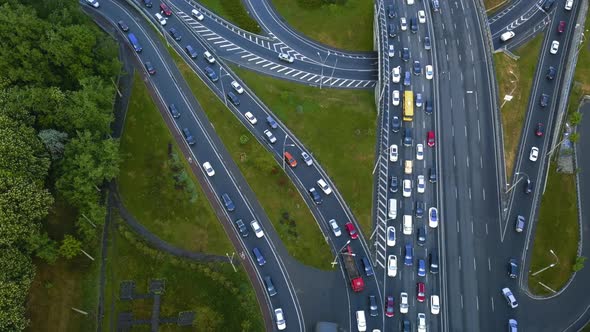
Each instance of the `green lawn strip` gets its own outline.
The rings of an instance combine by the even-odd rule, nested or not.
[[[162,239],[176,246],[187,250],[222,254],[229,251],[232,247],[208,200],[186,162],[149,94],[146,86],[140,76],[136,73],[121,143],[121,152],[123,160],[118,181],[121,196],[126,207],[142,225]],[[177,185],[174,177],[184,170],[196,188],[196,202],[190,203],[191,195]],[[174,172],[168,146],[182,161],[182,170]]]
[[[374,1],[354,0],[339,1],[335,4],[316,6],[310,6],[309,2],[319,2],[312,0],[272,0],[272,3],[278,12],[286,21],[292,27],[303,34],[324,44],[332,46],[340,49],[369,51],[373,50],[373,31]]]
[[[572,267],[576,257],[579,237],[579,230],[577,208],[577,199],[574,174],[557,173],[554,162],[550,168],[545,193],[542,198],[534,237],[529,278],[529,287],[532,292],[539,295],[548,295],[553,294],[537,282],[541,282],[556,291],[560,290],[572,275]],[[553,250],[559,259],[559,264],[534,276],[532,274],[549,265],[556,262],[549,250]]]
[[[568,107],[568,114],[575,112],[578,108],[582,97],[585,95],[590,94],[590,50],[588,42],[586,38],[580,47],[580,50],[578,54],[578,58],[574,75],[574,79],[572,84]],[[586,14],[586,18],[584,31],[590,30],[590,19],[588,15],[590,15],[590,8]]]
[[[71,260],[60,258],[52,265],[39,260],[35,260],[36,270],[36,275],[29,292],[27,304],[27,312],[30,319],[30,324],[26,331],[44,332],[63,331],[96,331],[96,320],[98,296],[98,281],[100,265],[100,250],[97,242],[93,244],[84,244],[83,249],[93,256],[96,261],[92,261],[85,256],[81,255]],[[61,240],[63,235],[74,231],[74,222],[75,212],[61,199],[57,197],[53,209],[47,219],[46,229],[53,239]],[[88,316],[73,311],[72,307],[88,312]]]
[[[314,158],[319,161],[336,185],[359,222],[365,234],[371,234],[372,228],[371,214],[373,182],[372,171],[375,159],[374,153],[376,116],[373,91],[326,89],[319,89],[258,74],[248,70],[232,67],[240,77],[273,112],[313,153]],[[346,221],[338,221],[342,224]]]
[[[508,1],[509,0],[484,0],[484,6],[487,12],[487,15],[493,14],[496,10],[500,8],[500,5]]]
[[[303,263],[317,268],[328,269],[333,258],[330,250],[319,229],[317,224],[302,198],[290,180],[273,158],[198,77],[194,73],[175,52],[171,52],[184,77],[228,151],[232,156],[278,233],[281,239],[291,255]],[[248,141],[244,144],[240,144],[241,136]]]
[[[261,29],[257,21],[250,16],[241,0],[201,0],[198,2],[218,15],[235,24],[239,27],[245,30],[253,33],[260,34]]]
[[[522,46],[514,53],[520,56],[519,60],[514,60],[502,53],[498,53],[494,54],[495,69],[499,87],[499,91],[500,105],[504,104],[501,111],[506,172],[509,179],[512,175],[519,143],[527,110],[529,98],[534,77],[536,67],[538,63],[538,56],[543,40],[543,35],[541,34]],[[513,95],[513,100],[504,103],[504,96],[507,95]]]
[[[224,263],[212,263],[206,264],[185,260],[162,253],[150,248],[125,227],[117,227],[111,233],[112,241],[109,242],[109,255],[105,296],[105,316],[103,322],[103,331],[110,331],[110,319],[116,321],[118,313],[132,311],[135,319],[147,319],[151,316],[153,299],[126,301],[119,301],[119,290],[121,281],[134,280],[137,293],[147,293],[149,279],[164,279],[167,286],[161,300],[160,317],[176,317],[181,311],[194,311],[198,314],[192,326],[199,326],[199,331],[262,331],[264,327],[258,304],[251,285],[242,268],[238,265],[238,272],[234,272],[230,264]],[[182,328],[172,324],[161,324],[160,331],[187,331],[186,327]],[[149,331],[148,326],[137,326],[133,331]],[[122,222],[115,212],[114,219],[120,226]],[[114,302],[114,312],[109,309]]]

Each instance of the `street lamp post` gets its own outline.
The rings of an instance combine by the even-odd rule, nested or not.
[[[321,69],[321,74],[320,87],[321,90],[322,86],[323,80],[324,74],[323,76],[324,64],[325,64],[327,60],[330,55],[330,51],[328,51],[328,53],[325,59],[322,59],[320,52],[316,52],[316,53],[320,59]]]
[[[391,148],[389,147],[386,148],[382,151],[378,153],[378,158],[376,162],[373,170],[372,173],[373,174],[375,173],[377,166],[379,162],[380,157],[381,159],[381,154],[382,152],[386,152]]]
[[[508,194],[522,179],[522,177],[519,177],[515,183],[509,188],[506,190],[506,194]],[[529,177],[526,173],[522,172],[516,172],[515,175],[519,175],[521,174],[525,175],[528,180]]]
[[[336,255],[333,262],[331,263],[333,268],[337,263],[337,259],[340,253],[344,247],[346,247],[349,243],[350,245],[351,240],[348,240],[336,253]]]
[[[546,154],[549,158],[550,156],[557,148],[558,147],[566,140],[570,137],[568,136],[564,138],[553,147],[553,148]]]
[[[548,269],[553,267],[559,264],[559,260],[557,256],[553,251],[554,250],[549,250],[549,251],[553,256],[556,260],[556,262],[552,263],[549,265],[543,268],[536,272],[531,274],[533,276],[535,276],[544,271],[548,270]]]
[[[283,171],[285,168],[285,160],[284,156],[285,152],[285,147],[288,146],[295,146],[295,144],[286,144],[286,141],[289,136],[289,135],[286,134],[285,137],[283,144],[283,151],[282,156],[281,156],[283,161],[282,166],[283,164]]]
[[[224,91],[224,86],[222,76],[222,70],[223,68],[220,64],[219,79],[222,88],[222,92],[224,100],[224,103],[227,107],[227,99],[226,95]]]

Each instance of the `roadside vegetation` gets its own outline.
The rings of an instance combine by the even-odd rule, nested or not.
[[[555,291],[559,291],[571,277],[577,259],[577,247],[579,240],[579,228],[577,208],[577,193],[575,185],[575,174],[564,174],[555,172],[556,164],[552,162],[547,181],[547,187],[541,203],[538,222],[533,247],[531,266],[532,273],[554,262],[549,250],[552,249],[559,258],[559,264],[533,277],[529,274],[529,288],[534,294],[543,295],[553,294],[548,290],[541,286],[539,282],[546,284]],[[568,118],[570,123],[577,124],[581,119],[577,111],[584,95],[590,94],[590,52],[588,41],[584,41],[580,48],[579,54],[568,104]],[[586,15],[585,31],[590,29],[589,11]],[[579,131],[578,141],[587,134]],[[590,331],[590,327],[586,327],[584,331]],[[555,209],[556,205],[560,209]]]
[[[117,315],[122,312],[132,312],[135,319],[147,319],[151,317],[153,300],[149,298],[130,301],[122,301],[118,298],[121,281],[134,281],[136,293],[147,293],[149,281],[153,279],[161,279],[165,281],[165,291],[163,295],[160,310],[160,317],[176,317],[182,311],[192,311],[196,313],[196,318],[193,323],[193,328],[198,327],[198,331],[263,331],[264,327],[258,303],[246,274],[239,264],[239,258],[235,257],[237,272],[234,271],[229,263],[203,263],[186,260],[168,255],[151,248],[135,236],[133,232],[122,225],[122,221],[116,212],[113,215],[113,227],[110,232],[105,294],[105,315],[103,319],[103,331],[113,331],[117,321]],[[161,331],[187,331],[193,329],[172,324],[160,324]],[[147,325],[139,325],[132,330],[148,331]]]
[[[514,60],[504,53],[494,53],[495,69],[499,87],[499,94],[501,109],[501,113],[504,147],[504,154],[506,166],[506,172],[509,183],[513,173],[519,144],[526,115],[530,93],[538,60],[538,56],[542,45],[543,36],[542,33],[522,46],[513,53],[521,58]],[[504,101],[505,95],[510,95],[513,97],[511,101]]]
[[[492,14],[500,8],[504,3],[508,2],[508,0],[484,0],[484,6],[486,10],[488,15]]]
[[[247,31],[258,34],[261,34],[261,29],[257,21],[250,16],[247,11],[246,8],[241,0],[201,0],[198,2],[218,15],[233,23],[239,27]]]
[[[115,92],[113,83],[120,71],[117,45],[82,12],[79,3],[63,1],[57,6],[46,1],[13,0],[1,1],[0,10],[0,129],[0,261],[0,331],[21,331],[27,329],[34,331],[88,331],[94,330],[97,298],[97,275],[100,259],[100,236],[106,213],[102,184],[118,176],[119,142],[110,136]],[[87,317],[74,313],[72,306],[90,313]],[[82,250],[94,257],[93,262],[82,254]]]
[[[529,279],[529,288],[532,293],[539,295],[549,295],[553,293],[539,283],[539,281],[555,291],[559,291],[571,277],[573,265],[575,261],[579,237],[579,232],[577,208],[577,197],[575,187],[575,174],[557,173],[555,163],[551,163],[546,190],[541,201],[532,250]],[[559,264],[534,276],[532,274],[557,261],[549,250],[552,250],[559,259]]]
[[[371,219],[373,180],[371,173],[375,162],[376,114],[373,91],[356,90],[321,89],[274,78],[234,66],[232,68],[240,77],[273,112],[302,142],[312,152],[314,157],[325,169],[336,185],[359,222],[365,235],[371,235],[372,223]]]
[[[170,52],[188,84],[221,139],[260,203],[290,254],[304,264],[323,269],[329,269],[333,256],[314,218],[299,193],[281,167],[275,160],[225,106],[195,74],[189,66],[171,49]]]
[[[140,75],[136,74],[126,117],[124,130],[121,139],[121,153],[122,157],[121,170],[118,180],[121,197],[125,206],[141,224],[162,239],[178,247],[192,251],[222,254],[231,251],[232,247],[211,206],[170,132],[157,109]]]

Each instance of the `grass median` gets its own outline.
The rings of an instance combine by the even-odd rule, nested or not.
[[[329,269],[333,256],[315,220],[303,199],[288,177],[270,154],[266,150],[235,117],[217,97],[200,79],[184,61],[174,51],[170,51],[183,76],[211,122],[219,136],[262,206],[286,248],[292,256],[304,264],[323,269]]]
[[[499,9],[501,5],[509,1],[507,0],[484,0],[484,6],[486,10],[488,15],[492,14]]]
[[[120,193],[125,206],[142,225],[162,239],[178,247],[193,251],[223,254],[229,251],[232,247],[209,202],[187,164],[140,76],[136,73],[120,146],[123,159],[118,180]]]
[[[365,235],[371,234],[372,228],[371,216],[373,183],[372,172],[375,159],[374,152],[376,120],[376,114],[373,91],[355,90],[321,89],[270,77],[247,70],[234,67],[233,68],[240,77],[289,129],[308,147],[336,185],[359,222]]]
[[[135,319],[151,319],[153,299],[149,298],[130,301],[122,301],[118,298],[121,281],[134,281],[136,293],[147,293],[149,280],[162,278],[165,282],[165,291],[161,297],[160,317],[177,317],[181,311],[194,311],[196,315],[192,328],[198,327],[198,331],[262,331],[264,327],[259,307],[251,285],[245,273],[238,263],[236,273],[228,263],[201,263],[185,260],[162,253],[148,247],[129,230],[124,227],[113,227],[110,234],[106,272],[105,305],[105,315],[103,319],[103,331],[113,331],[113,324],[117,324],[117,316],[123,312],[132,312]],[[160,324],[160,331],[187,331],[192,329],[171,324]],[[149,331],[148,325],[134,326],[133,331]],[[115,211],[113,215],[114,226],[123,223]]]
[[[250,16],[241,0],[201,0],[198,2],[218,15],[233,23],[239,27],[247,31],[258,34],[262,33],[257,21]]]
[[[551,291],[544,287],[541,283],[558,292],[562,288],[572,275],[572,268],[576,257],[579,238],[579,232],[577,208],[577,198],[575,184],[575,174],[556,173],[556,167],[554,162],[550,168],[545,193],[542,198],[534,238],[528,283],[532,293],[539,295],[552,295]],[[559,259],[559,264],[533,276],[533,274],[557,261],[550,251],[551,249]]]
[[[495,69],[499,87],[499,93],[501,109],[501,113],[504,147],[504,154],[506,166],[506,172],[509,182],[513,172],[525,118],[528,106],[528,103],[536,67],[538,63],[538,57],[543,41],[543,35],[541,34],[513,52],[521,58],[514,60],[502,52],[494,54]],[[510,95],[513,97],[511,101],[504,101],[505,95]]]

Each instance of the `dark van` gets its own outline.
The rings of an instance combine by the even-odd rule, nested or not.
[[[184,136],[186,140],[189,145],[194,145],[195,143],[195,141],[193,137],[188,128],[183,128],[182,131]]]
[[[264,257],[262,254],[262,253],[259,248],[255,247],[252,250],[253,253],[256,259],[259,266],[263,266],[266,262]]]
[[[433,251],[429,253],[429,258],[430,272],[434,274],[435,274],[439,272],[439,265],[438,256],[436,251]]]
[[[405,128],[404,134],[403,143],[405,146],[411,146],[412,144],[412,128]]]
[[[227,96],[232,103],[232,104],[236,106],[240,105],[240,101],[237,95],[236,95],[231,91],[227,93]]]
[[[276,288],[275,287],[270,276],[266,276],[263,278],[265,286],[268,292],[271,297],[277,294]]]

